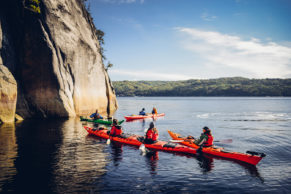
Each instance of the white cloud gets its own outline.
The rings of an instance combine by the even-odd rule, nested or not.
[[[150,71],[131,71],[114,69],[110,69],[109,71],[110,77],[114,79],[115,80],[117,80],[113,78],[118,77],[120,78],[118,80],[169,80],[185,80],[193,78],[191,77],[180,74],[179,74],[159,73]]]
[[[275,78],[273,77],[284,78],[291,77],[291,47],[273,42],[262,43],[258,38],[250,38],[250,40],[244,40],[238,36],[229,35],[211,31],[204,31],[192,28],[175,28],[184,35],[187,35],[183,44],[184,48],[192,51],[196,54],[198,54],[207,61],[207,63],[215,67],[227,67],[239,70],[250,75],[250,77],[261,78]],[[237,74],[232,76],[238,76]]]
[[[205,21],[213,21],[218,18],[216,17],[218,16],[210,15],[206,12],[203,12],[205,13],[202,13],[201,18]]]

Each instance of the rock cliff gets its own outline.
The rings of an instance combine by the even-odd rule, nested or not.
[[[4,39],[1,50],[1,55],[4,65],[9,69],[16,79],[18,86],[18,94],[16,112],[21,116],[25,118],[30,117],[65,117],[88,114],[97,109],[103,114],[112,115],[117,108],[117,103],[115,93],[106,70],[105,70],[100,52],[100,45],[96,33],[96,29],[89,14],[86,10],[81,0],[9,0],[0,2],[1,11],[0,16],[1,26]]]

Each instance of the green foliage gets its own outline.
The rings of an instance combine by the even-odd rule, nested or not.
[[[26,0],[25,3],[26,8],[27,8],[32,11],[39,14],[41,13],[40,8],[40,0]]]
[[[105,34],[102,30],[98,29],[96,29],[95,32],[96,35],[100,45],[99,53],[101,54],[103,60],[106,60],[106,58],[104,54],[104,50],[103,45],[105,44],[104,39],[105,38],[103,38]]]
[[[108,61],[107,68],[106,66],[105,70],[108,71],[108,69],[113,67],[113,64],[109,62]]]
[[[96,29],[96,35],[98,40],[101,46],[102,45],[104,44],[104,38],[103,38],[105,34],[102,30],[98,29]]]
[[[204,80],[197,80],[175,81],[114,81],[113,85],[118,96],[291,96],[291,79],[250,79],[239,77],[235,77],[231,78],[224,78]]]

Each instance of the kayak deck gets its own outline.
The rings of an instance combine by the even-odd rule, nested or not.
[[[224,150],[224,148],[210,147],[206,147],[208,148],[202,148],[201,152],[211,155],[226,158],[230,159],[244,162],[249,164],[256,165],[258,164],[265,155],[266,154],[261,153],[251,152],[247,151],[252,154],[248,154],[243,153],[228,151]],[[172,139],[177,140],[185,140],[181,142],[179,142],[183,145],[191,147],[195,149],[199,149],[199,146],[195,144],[193,139],[188,139],[184,137],[181,136],[181,135],[168,130],[168,132],[172,138]],[[258,156],[254,154],[258,154],[260,156]]]
[[[123,117],[127,120],[125,121],[130,121],[139,119],[154,118],[165,116],[165,113],[160,113],[159,114],[155,114],[139,115],[135,115],[125,116]]]
[[[140,146],[144,143],[138,140],[142,138],[142,136],[131,134],[123,134],[122,137],[114,137],[110,136],[107,134],[109,130],[105,128],[101,129],[96,129],[96,130],[90,127],[86,126],[84,126],[85,130],[91,135],[92,135],[106,139],[110,139],[110,140],[130,145],[139,146]],[[163,141],[157,141],[156,143],[150,144],[144,144],[146,148],[153,150],[179,153],[188,154],[196,154],[196,150],[190,147],[184,146],[179,144]]]

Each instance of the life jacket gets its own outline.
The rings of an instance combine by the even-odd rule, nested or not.
[[[148,139],[152,139],[153,137],[153,132],[154,134],[153,129],[149,128],[146,133],[146,137],[144,138]]]
[[[159,135],[157,130],[155,129],[153,129],[152,139],[153,141],[157,141]]]
[[[213,145],[213,136],[209,134],[205,134],[209,137],[208,138],[206,142],[204,142],[204,147],[209,147]]]
[[[111,136],[120,136],[122,134],[122,130],[121,126],[117,125],[118,126],[112,126],[110,133]]]

